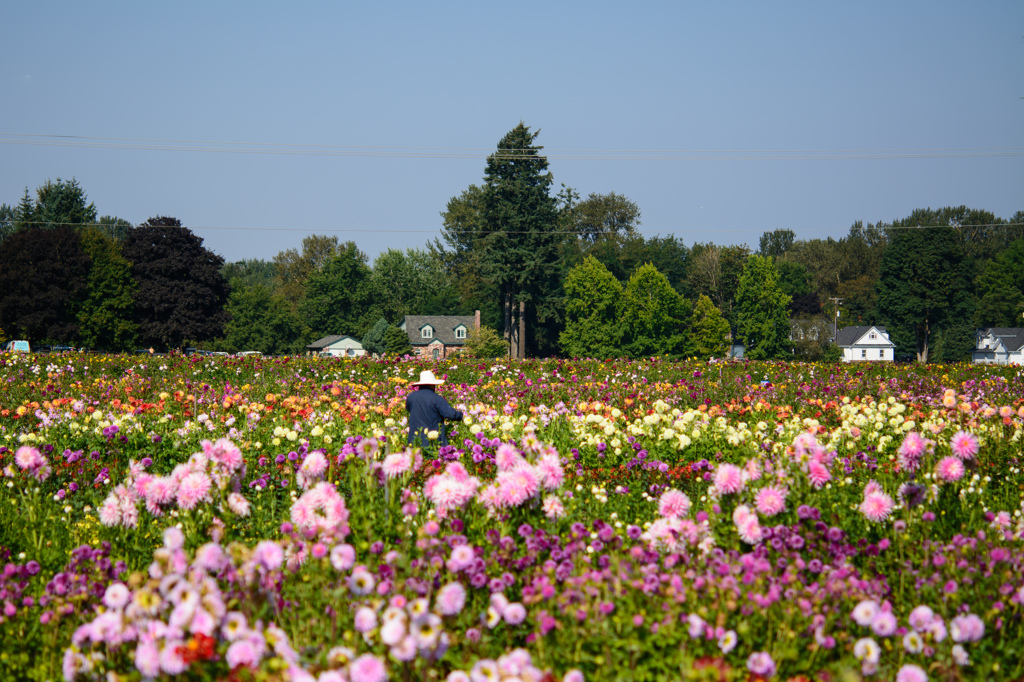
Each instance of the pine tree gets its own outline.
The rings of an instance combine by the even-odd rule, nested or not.
[[[398,355],[398,356],[411,354],[412,348],[407,332],[396,326],[389,326],[385,333],[385,338],[386,352],[390,355]]]
[[[383,355],[386,351],[385,335],[390,325],[388,323],[386,319],[382,317],[373,326],[362,339],[361,343],[363,348],[368,354],[377,355]]]
[[[549,193],[554,179],[548,170],[548,162],[534,142],[539,132],[530,132],[528,127],[521,123],[499,141],[498,150],[487,159],[481,219],[485,234],[480,241],[483,248],[481,260],[482,272],[498,287],[503,311],[504,335],[516,357],[526,357],[526,317],[540,323],[556,324],[560,321],[558,285],[560,279],[559,248],[562,238],[557,230],[558,216],[556,201]],[[535,331],[532,346],[539,346]]]

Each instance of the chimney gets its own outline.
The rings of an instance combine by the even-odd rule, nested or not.
[[[476,310],[475,313],[475,328],[478,332],[480,330],[481,322],[481,315],[480,310]]]

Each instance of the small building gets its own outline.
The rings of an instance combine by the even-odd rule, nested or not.
[[[843,362],[893,362],[896,345],[890,340],[885,328],[877,326],[849,326],[839,330],[837,334],[836,345],[843,351]]]
[[[322,338],[306,346],[307,355],[330,355],[336,357],[358,357],[366,354],[360,341],[348,335],[330,335]]]
[[[422,316],[406,315],[398,326],[406,332],[413,350],[413,355],[438,359],[446,358],[462,351],[466,343],[470,329],[480,329],[480,311],[476,310],[475,315],[463,316],[452,316],[434,315]]]
[[[1024,363],[1024,328],[988,328],[976,330],[976,345],[972,352],[972,362],[982,364],[1019,364]]]

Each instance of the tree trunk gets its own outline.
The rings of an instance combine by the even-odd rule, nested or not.
[[[526,320],[525,316],[526,306],[525,301],[520,301],[519,309],[518,342],[519,340],[518,358],[522,359],[526,359]]]
[[[503,297],[503,314],[504,322],[503,335],[505,340],[508,345],[509,356],[512,357],[512,309],[511,294],[510,290],[506,290]]]

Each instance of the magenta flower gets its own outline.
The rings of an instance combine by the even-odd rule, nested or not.
[[[676,489],[667,489],[661,496],[659,500],[659,514],[664,517],[671,518],[686,516],[691,506],[691,502],[688,496],[684,493]]]
[[[768,486],[758,491],[755,497],[755,504],[758,512],[764,516],[770,517],[782,512],[786,509],[785,501],[789,491],[785,487],[779,486]]]
[[[864,499],[859,508],[861,512],[869,521],[876,522],[884,521],[889,515],[893,509],[894,503],[891,497],[887,493],[876,490],[870,492],[866,492]]]
[[[936,466],[935,473],[938,478],[944,482],[953,482],[961,479],[965,472],[963,461],[959,458],[954,456],[948,456],[941,459]]]
[[[205,473],[199,472],[193,472],[184,477],[178,486],[177,497],[178,504],[182,509],[191,510],[201,501],[209,501],[209,493],[212,486],[210,479]]]
[[[734,494],[742,491],[745,485],[742,470],[733,464],[724,463],[719,466],[714,475],[714,485],[720,494]]]
[[[353,660],[349,667],[349,676],[352,682],[384,682],[387,678],[387,672],[384,664],[382,660],[371,654],[364,654]]]
[[[901,667],[897,673],[896,678],[896,682],[928,682],[928,677],[924,670],[916,665],[908,664]]]
[[[465,588],[458,582],[452,582],[443,586],[437,593],[436,602],[437,609],[442,615],[449,616],[456,615],[461,612],[465,605],[467,596]]]
[[[951,439],[950,443],[951,449],[954,455],[962,460],[972,460],[978,453],[980,448],[978,439],[973,434],[963,431],[958,431]]]

